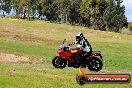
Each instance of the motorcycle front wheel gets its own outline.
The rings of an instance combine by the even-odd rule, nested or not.
[[[56,68],[65,68],[67,64],[67,61],[62,58],[58,57],[54,57],[52,61],[53,66]]]

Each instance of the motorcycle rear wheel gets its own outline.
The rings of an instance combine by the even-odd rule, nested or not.
[[[56,68],[65,68],[67,64],[67,61],[62,58],[58,57],[54,57],[52,61],[53,66]]]
[[[89,59],[88,64],[87,66],[90,71],[96,71],[97,72],[101,70],[103,65],[102,61],[98,58],[96,57]]]

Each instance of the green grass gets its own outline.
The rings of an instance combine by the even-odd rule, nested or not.
[[[77,70],[72,68],[58,69],[53,68],[53,67],[51,63],[52,58],[56,55],[56,51],[59,46],[62,42],[65,37],[69,42],[71,42],[75,40],[75,34],[80,31],[84,33],[84,34],[91,44],[93,48],[93,50],[101,50],[104,55],[104,62],[103,70],[127,72],[132,72],[132,35],[125,35],[117,33],[100,31],[96,30],[92,30],[84,27],[67,25],[65,24],[59,24],[49,23],[45,21],[30,21],[7,18],[0,18],[0,52],[5,53],[9,53],[18,55],[23,56],[30,57],[30,59],[34,58],[38,60],[38,59],[42,59],[44,63],[40,64],[24,64],[20,63],[16,64],[10,63],[0,63],[0,88],[93,88],[95,87],[100,88],[104,87],[111,88],[119,88],[117,87],[126,88],[130,88],[132,87],[132,83],[130,84],[108,84],[110,85],[104,84],[92,84],[88,85],[80,86],[77,84],[75,79],[77,72]]]
[[[23,64],[25,65],[17,64],[1,64],[0,66],[3,67],[3,70],[0,70],[4,74],[0,73],[0,84],[1,88],[33,88],[68,88],[66,87],[72,88],[76,88],[74,87],[81,88],[93,88],[95,87],[100,88],[104,87],[111,88],[121,87],[122,88],[130,88],[131,86],[131,84],[90,84],[82,86],[80,86],[76,83],[75,79],[77,72],[77,70],[70,68],[66,68],[65,70],[59,69],[49,68],[45,69],[40,67],[41,66],[35,65],[31,65]]]
[[[131,44],[126,44],[114,43],[102,42],[98,42],[94,43],[94,41],[92,45],[95,46],[92,48],[96,49],[101,50],[105,57],[104,59],[104,63],[105,61],[104,65],[106,69],[112,69],[112,68],[116,70],[117,69],[124,69],[131,70],[132,65],[131,62],[132,64],[131,56],[132,58],[131,52],[131,48],[132,48]],[[0,43],[0,50],[1,52],[12,53],[19,55],[25,56],[33,58],[37,58],[37,59],[41,58],[44,60],[42,61],[47,61],[49,65],[50,63],[51,65],[51,59],[56,55],[56,51],[58,47],[56,46],[45,45],[39,44],[35,44],[27,43],[12,41],[1,40]],[[125,67],[124,65],[125,63]]]
[[[37,44],[26,43],[13,41],[1,40],[0,41],[0,51],[3,52],[12,53],[25,56],[37,58],[49,58],[54,57],[52,56],[56,54],[56,52],[55,52],[57,48],[57,47],[52,46],[48,45],[50,46],[47,45]]]

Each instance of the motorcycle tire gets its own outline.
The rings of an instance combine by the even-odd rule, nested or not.
[[[103,65],[102,61],[98,58],[96,57],[92,58],[91,57],[88,61],[88,65],[87,66],[90,71],[96,71],[97,72],[101,70]]]
[[[58,57],[54,57],[52,61],[52,65],[56,68],[65,68],[67,64],[67,61],[63,59]]]

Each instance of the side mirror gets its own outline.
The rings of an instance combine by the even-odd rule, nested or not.
[[[66,42],[66,39],[64,39],[63,44]]]

